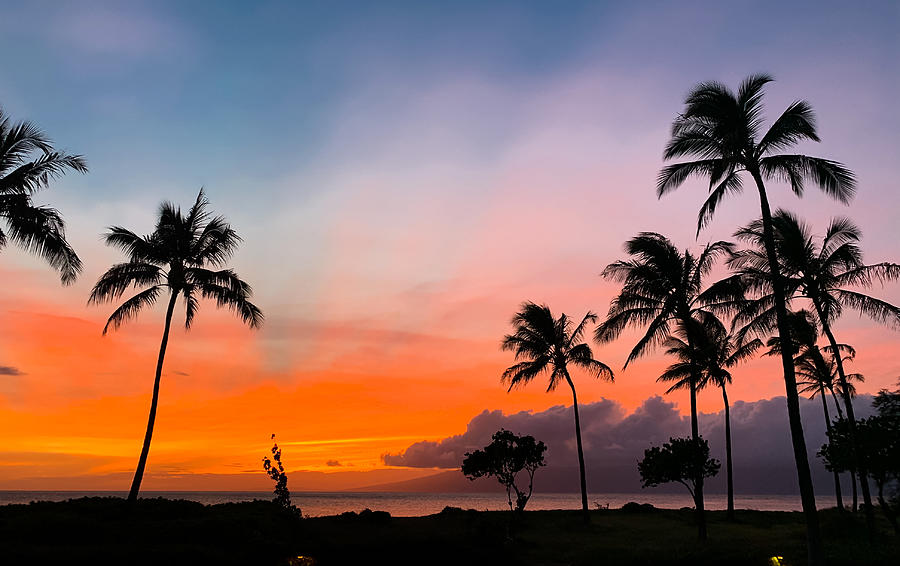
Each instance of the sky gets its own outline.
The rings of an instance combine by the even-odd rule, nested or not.
[[[696,82],[718,79],[734,87],[748,73],[769,72],[777,79],[766,88],[767,119],[800,97],[812,102],[823,143],[801,145],[801,151],[842,161],[857,173],[860,191],[846,207],[809,188],[801,201],[776,182],[770,185],[771,201],[798,213],[820,233],[831,216],[848,215],[862,228],[866,261],[898,260],[900,96],[900,8],[895,2],[693,2],[673,3],[417,2],[79,2],[0,2],[0,68],[0,104],[13,118],[33,120],[49,133],[59,148],[86,156],[91,173],[67,175],[36,198],[64,213],[70,241],[84,261],[84,274],[68,288],[39,260],[9,246],[0,255],[0,489],[126,489],[143,437],[164,312],[155,309],[105,338],[100,332],[113,307],[86,305],[91,285],[121,254],[102,244],[100,234],[111,224],[149,233],[160,200],[190,205],[201,187],[245,239],[231,265],[252,286],[267,323],[258,332],[204,303],[191,331],[175,328],[168,351],[145,489],[268,489],[260,464],[275,432],[296,487],[339,489],[413,478],[435,471],[390,459],[418,442],[453,437],[484,410],[511,414],[572,404],[566,390],[547,393],[540,383],[507,394],[498,377],[512,358],[497,347],[521,301],[547,302],[556,313],[606,312],[616,286],[598,277],[605,265],[624,256],[622,243],[642,230],[662,232],[684,249],[727,237],[758,213],[752,192],[723,203],[711,225],[695,238],[696,215],[705,196],[701,179],[658,201],[653,189],[669,127]],[[627,416],[664,391],[654,380],[668,362],[658,353],[621,370],[636,333],[626,333],[618,342],[594,348],[596,356],[617,370],[615,384],[575,375],[580,402],[613,402]],[[848,313],[834,326],[838,339],[858,347],[853,369],[866,375],[865,394],[897,383],[899,333]],[[776,362],[759,358],[737,370],[730,398],[750,403],[785,394]],[[720,396],[704,393],[699,407],[708,414],[720,410]],[[900,303],[900,284],[873,291],[874,295]],[[665,396],[682,415],[688,410],[686,394]]]

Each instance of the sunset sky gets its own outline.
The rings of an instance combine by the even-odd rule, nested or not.
[[[759,212],[753,192],[725,201],[711,225],[695,240],[696,214],[706,195],[700,179],[658,202],[653,189],[669,127],[691,85],[707,79],[735,85],[748,73],[769,72],[777,79],[766,91],[769,120],[794,99],[807,98],[816,110],[822,143],[801,146],[802,151],[842,161],[858,174],[859,194],[848,208],[809,188],[802,201],[775,183],[769,188],[773,204],[795,210],[820,233],[831,216],[848,214],[862,229],[866,261],[899,261],[900,5],[889,2],[785,4],[781,2],[641,3],[456,2],[435,4],[386,2],[124,3],[0,2],[0,104],[13,118],[35,120],[64,150],[85,155],[91,173],[66,176],[36,198],[59,209],[86,268],[76,284],[64,288],[48,266],[11,245],[0,254],[0,489],[126,489],[141,447],[164,314],[159,308],[103,338],[102,327],[113,307],[85,305],[96,277],[122,256],[99,240],[104,228],[115,223],[144,234],[150,231],[161,199],[190,205],[201,187],[245,239],[231,265],[252,285],[267,322],[259,332],[205,303],[190,333],[176,326],[169,348],[145,489],[268,489],[260,464],[276,432],[296,488],[339,489],[415,477],[434,470],[385,466],[382,455],[461,433],[485,409],[507,413],[572,404],[568,391],[545,392],[541,382],[508,394],[498,378],[512,357],[497,348],[519,303],[530,299],[567,314],[605,313],[616,287],[598,277],[604,266],[623,256],[622,243],[642,230],[663,232],[684,249],[727,237]],[[668,360],[656,354],[620,371],[635,333],[594,352],[617,371],[614,385],[575,376],[582,403],[614,400],[628,413],[665,389],[654,381]],[[892,386],[900,375],[900,333],[849,313],[835,325],[838,339],[858,347],[854,369],[867,377],[861,393]],[[751,402],[785,394],[777,363],[763,358],[736,370],[731,398]],[[711,392],[699,398],[702,411],[719,411],[721,397]],[[871,292],[900,303],[900,284]],[[668,396],[687,412],[687,395]]]

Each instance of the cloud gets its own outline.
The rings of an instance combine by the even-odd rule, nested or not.
[[[342,463],[341,462],[337,460],[332,459],[326,461],[326,466],[331,467],[341,467]]]
[[[22,371],[15,367],[11,366],[0,366],[0,375],[9,376],[20,376],[25,374]]]
[[[640,489],[636,464],[648,446],[660,444],[672,436],[690,435],[690,418],[679,414],[674,404],[657,396],[647,399],[629,415],[618,402],[606,399],[580,406],[583,442],[590,488],[594,491],[636,491]],[[465,433],[436,441],[417,442],[401,452],[381,456],[386,465],[422,468],[458,468],[465,454],[487,444],[495,431],[502,427],[520,434],[530,434],[548,444],[547,471],[542,471],[544,489],[568,491],[578,483],[572,481],[577,460],[572,407],[556,406],[540,412],[526,411],[505,415],[500,411],[484,411],[469,422]],[[784,396],[752,402],[736,401],[731,408],[736,490],[745,493],[790,493],[795,490],[796,478]],[[815,453],[825,441],[824,415],[820,400],[801,399],[801,413],[814,479],[824,492],[828,490],[830,477]],[[721,412],[700,415],[701,434],[710,442],[712,455],[724,461],[724,418]],[[871,415],[871,395],[860,395],[855,403],[859,417]],[[709,483],[711,492],[724,489],[724,473]]]

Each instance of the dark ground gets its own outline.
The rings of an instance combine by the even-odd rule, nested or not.
[[[768,565],[772,556],[782,556],[781,564],[796,566],[805,564],[805,533],[801,513],[739,511],[736,523],[726,522],[724,512],[709,512],[709,542],[698,544],[692,510],[659,510],[643,508],[593,511],[591,526],[583,526],[579,511],[528,511],[511,524],[510,513],[451,510],[424,518],[392,518],[385,513],[367,512],[301,520],[265,501],[207,506],[195,502],[146,499],[129,510],[120,498],[85,498],[61,503],[0,506],[0,564],[153,564],[280,565],[297,564],[525,564],[546,565],[589,564],[620,565],[656,564],[713,565],[727,564]],[[883,522],[877,543],[868,544],[861,516],[840,517],[834,509],[820,513],[829,565],[900,565],[900,541]],[[297,556],[312,557],[316,562],[305,561]]]

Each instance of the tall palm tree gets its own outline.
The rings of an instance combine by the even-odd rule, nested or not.
[[[555,318],[548,306],[525,301],[512,320],[514,333],[504,336],[501,349],[515,352],[516,363],[505,370],[502,375],[502,382],[509,384],[508,391],[518,386],[523,386],[536,377],[546,373],[549,378],[547,392],[554,390],[561,381],[565,381],[572,393],[583,515],[585,522],[589,522],[585,469],[578,404],[575,386],[568,369],[570,365],[577,367],[594,377],[614,381],[613,371],[605,364],[593,358],[591,347],[582,341],[587,325],[596,322],[597,316],[589,311],[578,324],[564,313]]]
[[[646,332],[630,352],[623,369],[630,363],[664,342],[671,334],[672,325],[690,325],[696,313],[725,303],[742,292],[737,288],[720,290],[718,286],[703,291],[704,278],[710,273],[717,258],[732,251],[732,244],[722,241],[709,244],[696,256],[689,251],[681,252],[662,234],[644,232],[625,243],[625,250],[633,259],[616,261],[605,268],[602,274],[605,278],[623,283],[622,291],[612,300],[606,320],[595,330],[595,339],[600,343],[612,342],[627,327],[646,327]],[[696,441],[699,437],[696,396],[701,377],[698,360],[692,360],[690,385],[691,423],[692,438]],[[703,491],[703,478],[696,478],[695,496],[700,538],[706,538]],[[688,332],[687,339],[693,353],[692,335]]]
[[[12,123],[10,118],[0,107],[0,217],[5,223],[6,231],[0,229],[0,250],[11,240],[26,251],[40,256],[53,268],[59,272],[62,283],[67,285],[73,283],[82,268],[82,263],[66,239],[64,222],[58,210],[50,207],[35,205],[32,196],[41,189],[48,188],[51,181],[60,177],[70,170],[86,173],[87,167],[83,157],[56,151],[48,137],[33,123],[26,121]]]
[[[715,315],[702,311],[688,326],[679,325],[674,335],[669,337],[663,345],[666,349],[666,354],[676,357],[679,361],[671,365],[659,376],[658,381],[673,383],[666,393],[689,388],[692,381],[692,362],[699,366],[700,380],[696,389],[700,390],[708,386],[714,386],[721,389],[724,405],[727,482],[727,517],[733,520],[735,511],[734,504],[734,492],[730,406],[727,394],[727,387],[732,381],[732,375],[729,370],[754,355],[763,344],[758,338],[741,344],[734,334],[729,333],[725,326]]]
[[[134,502],[138,496],[148,456],[157,410],[160,381],[174,310],[179,296],[183,298],[185,309],[185,328],[190,329],[202,298],[215,300],[218,307],[226,307],[252,328],[258,328],[263,320],[262,312],[249,300],[253,291],[233,270],[223,268],[242,240],[222,216],[212,216],[207,209],[208,201],[201,189],[194,204],[185,216],[180,208],[168,201],[161,204],[155,229],[150,235],[142,236],[119,226],[111,227],[104,237],[107,244],[122,249],[128,256],[127,262],[114,265],[103,274],[93,288],[88,302],[97,304],[119,300],[130,287],[142,290],[122,303],[110,316],[103,330],[104,336],[110,328],[117,329],[146,307],[152,307],[161,295],[168,293],[168,303],[156,370],[148,423],[139,460],[128,497],[129,502]]]
[[[870,287],[876,282],[883,283],[900,279],[900,265],[888,262],[866,265],[859,247],[860,231],[849,219],[836,218],[831,221],[820,244],[815,241],[810,227],[789,211],[777,210],[771,219],[779,267],[787,296],[808,301],[828,342],[847,413],[851,444],[856,469],[859,473],[867,523],[870,533],[874,532],[874,515],[864,462],[858,455],[856,444],[856,423],[848,379],[832,325],[845,308],[856,310],[876,321],[900,327],[900,307],[847,287]],[[738,269],[758,289],[769,294],[750,304],[751,324],[771,325],[771,281],[771,270],[764,252],[764,229],[760,219],[736,232],[737,237],[750,243],[751,247],[736,253],[728,263]]]
[[[767,75],[752,75],[745,79],[736,93],[723,84],[716,82],[699,83],[687,96],[684,110],[673,123],[670,139],[663,154],[666,160],[684,157],[696,157],[694,161],[672,164],[662,169],[657,180],[657,195],[661,197],[679,187],[690,175],[709,178],[709,196],[699,211],[698,231],[712,218],[718,205],[726,195],[739,193],[743,188],[742,173],[746,172],[753,180],[758,194],[763,221],[765,249],[772,275],[777,324],[780,338],[787,343],[789,339],[786,297],[777,260],[766,181],[786,181],[796,195],[802,195],[805,183],[811,181],[826,193],[842,202],[849,202],[855,191],[855,180],[852,172],[838,162],[799,154],[777,153],[805,140],[819,141],[812,109],[807,101],[795,101],[777,118],[765,133],[761,135],[763,87],[774,79]],[[822,564],[824,560],[821,536],[801,419],[792,357],[786,347],[781,355],[791,435],[803,510],[806,518],[809,564]]]

